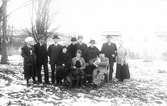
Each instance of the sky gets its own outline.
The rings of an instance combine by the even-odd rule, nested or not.
[[[51,17],[51,28],[59,27],[58,32],[69,34],[74,33],[81,34],[85,37],[85,41],[96,38],[97,41],[100,45],[104,40],[101,36],[102,34],[109,33],[121,34],[126,43],[131,49],[135,49],[138,52],[142,52],[143,48],[147,51],[151,53],[156,50],[160,51],[164,50],[163,46],[164,44],[157,39],[156,36],[158,34],[167,33],[167,0],[53,0],[50,7]],[[17,29],[22,29],[30,27],[31,9],[30,5],[26,5],[31,0],[10,0],[10,2],[8,5],[8,13],[11,13],[8,23],[12,25]],[[155,42],[159,42],[158,46]],[[16,10],[13,12],[11,11]],[[150,46],[155,45],[152,47]]]

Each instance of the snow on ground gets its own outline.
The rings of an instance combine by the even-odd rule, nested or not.
[[[9,57],[10,65],[0,65],[0,106],[35,106],[39,105],[44,106],[78,106],[76,105],[85,106],[102,106],[100,105],[107,106],[145,106],[166,106],[167,104],[167,66],[166,67],[167,62],[158,60],[153,61],[149,60],[130,60],[129,63],[130,71],[131,75],[131,79],[123,83],[118,82],[114,79],[112,83],[105,84],[104,86],[97,89],[92,89],[91,87],[87,87],[80,89],[76,89],[68,90],[61,87],[57,87],[50,85],[45,86],[41,85],[37,86],[26,87],[26,83],[23,79],[23,75],[22,58],[16,55]]]

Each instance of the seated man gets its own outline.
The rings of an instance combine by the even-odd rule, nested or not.
[[[83,71],[85,68],[86,64],[84,59],[81,55],[81,53],[82,55],[81,50],[77,50],[76,57],[75,56],[72,60],[72,70],[73,84],[75,87],[79,87],[83,84],[84,76],[84,71]]]
[[[58,57],[59,59],[59,64],[58,62],[57,66],[56,70],[57,68],[56,77],[56,81],[58,85],[61,85],[62,84],[62,80],[67,80],[67,76],[70,74],[71,60],[70,54],[67,52],[67,47],[63,47]],[[70,82],[70,78],[68,81]]]
[[[96,67],[96,69],[94,69],[93,74],[93,83],[97,85],[101,85],[102,83],[107,81],[108,77],[107,78],[108,72],[109,60],[106,56],[105,58],[105,54],[102,52],[100,52],[99,56],[94,63],[94,64]]]
[[[86,59],[87,65],[85,71],[85,79],[86,83],[92,83],[93,78],[92,80],[93,69],[94,70],[96,68],[93,63],[94,63],[99,54],[99,50],[95,45],[96,41],[95,43],[95,40],[90,40],[90,45],[87,49],[86,53],[85,57],[86,55]]]

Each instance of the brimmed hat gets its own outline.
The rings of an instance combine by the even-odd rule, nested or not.
[[[54,34],[53,39],[59,39],[61,38],[57,35],[55,35]]]
[[[77,41],[78,40],[74,37],[71,38],[72,43],[73,41]]]
[[[108,38],[119,37],[121,35],[115,34],[108,34],[110,35],[105,35],[107,39]]]
[[[95,44],[97,42],[94,40],[90,40],[89,44],[90,43]]]
[[[28,42],[34,41],[33,37],[28,37],[26,38],[25,39],[26,44]]]

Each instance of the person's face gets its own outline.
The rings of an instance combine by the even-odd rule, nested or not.
[[[93,47],[94,47],[95,44],[94,43],[90,43],[90,46]]]
[[[79,38],[78,41],[81,42],[83,41],[83,38]]]
[[[45,40],[44,39],[40,39],[39,43],[40,42],[42,44],[46,43],[45,42]]]
[[[123,46],[123,41],[121,40],[119,40],[118,46],[121,47]]]
[[[75,41],[70,42],[74,45],[75,43],[76,45],[76,41]]]
[[[62,52],[65,53],[67,53],[67,48],[63,48]]]
[[[107,42],[111,42],[112,40],[113,39],[109,37],[108,39],[107,37]]]
[[[58,39],[53,39],[55,43],[58,43]]]
[[[81,57],[81,54],[80,53],[76,53],[76,57]]]
[[[103,54],[105,53],[100,53],[100,55],[99,55],[101,58],[106,56]]]

